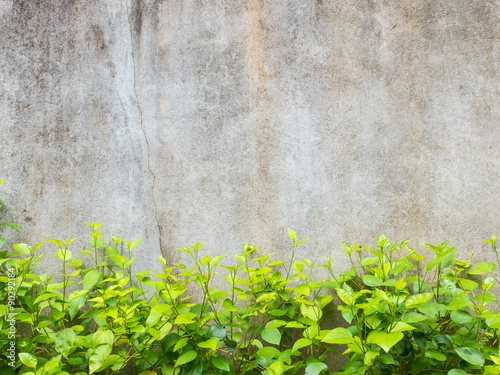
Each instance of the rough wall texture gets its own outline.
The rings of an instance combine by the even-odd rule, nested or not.
[[[320,262],[328,253],[343,259],[338,241],[370,242],[381,232],[398,242],[409,237],[413,243],[451,241],[464,254],[486,251],[480,240],[499,230],[500,124],[500,1],[488,0],[344,0],[291,1],[237,0],[0,0],[0,177],[8,182],[1,190],[6,204],[3,216],[23,225],[17,240],[33,243],[48,237],[67,238],[88,234],[83,221],[102,221],[104,230],[132,239],[145,236],[139,255],[140,268],[157,268],[160,249],[171,262],[182,259],[175,248],[206,240],[207,251],[237,253],[245,240],[258,245],[261,251],[287,255],[286,227],[291,226],[309,238],[301,254]],[[51,246],[45,247],[48,255],[40,267],[57,273]],[[339,260],[338,271],[346,266]]]

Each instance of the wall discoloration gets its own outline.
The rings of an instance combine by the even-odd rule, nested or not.
[[[312,2],[247,0],[223,1],[132,0],[117,2],[71,0],[59,1],[0,1],[0,121],[0,161],[7,214],[24,227],[17,240],[33,243],[48,237],[69,238],[87,233],[83,221],[104,221],[104,229],[131,239],[148,235],[138,258],[142,268],[157,268],[160,251],[171,261],[188,261],[175,248],[206,240],[206,251],[237,253],[245,240],[259,245],[259,249],[286,257],[289,251],[285,230],[289,225],[311,239],[303,246],[302,255],[320,262],[328,252],[339,258],[338,241],[370,242],[382,232],[398,242],[409,237],[416,248],[423,242],[452,241],[464,256],[474,249],[484,260],[490,257],[480,241],[500,228],[496,182],[500,176],[499,121],[500,10],[496,1],[353,0]],[[49,267],[54,256],[49,250],[43,267]]]

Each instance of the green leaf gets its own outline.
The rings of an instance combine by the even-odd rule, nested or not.
[[[314,362],[308,364],[305,371],[305,375],[317,375],[321,373],[322,371],[327,370],[328,370],[328,366],[325,364],[321,362]]]
[[[135,276],[139,281],[142,281],[144,278],[145,277],[152,271],[150,270],[144,270],[146,271],[141,271],[136,273]]]
[[[432,298],[434,294],[432,293],[421,293],[423,294],[418,294],[409,296],[406,300],[405,305],[407,309],[409,309],[422,305],[427,302]]]
[[[97,330],[93,335],[92,340],[92,344],[95,348],[99,345],[104,344],[112,345],[114,341],[114,335],[112,331],[108,330],[104,331],[105,330]]]
[[[287,324],[287,322],[283,320],[279,320],[275,319],[266,324],[265,328],[278,328],[282,326]]]
[[[128,268],[129,268],[135,259],[135,257],[132,257],[132,258],[125,262],[123,268],[127,269]]]
[[[337,292],[338,297],[346,304],[349,305],[353,305],[360,294],[358,293],[354,293],[354,292],[350,286],[346,283],[345,282],[342,288],[335,288]]]
[[[361,266],[363,266],[364,267],[377,262],[379,261],[379,258],[375,257],[364,257],[361,262]]]
[[[418,322],[426,319],[426,317],[420,314],[413,311],[410,311],[403,315],[403,316],[401,319],[403,322],[410,323]]]
[[[202,348],[208,348],[206,349],[216,350],[217,348],[217,340],[215,337],[211,337],[211,338],[205,341],[198,343],[198,346]]]
[[[71,259],[72,255],[71,251],[63,249],[59,249],[56,251],[56,255],[60,260],[65,261],[67,261]]]
[[[294,245],[298,245],[308,240],[308,238],[305,238],[297,242],[294,242]]]
[[[92,353],[89,359],[89,369],[91,374],[98,371],[105,365],[106,361],[111,353],[112,349],[111,345],[106,344],[104,345],[99,345],[93,349]]]
[[[425,351],[425,357],[434,359],[440,361],[446,361],[447,357],[442,353],[436,350],[430,349],[429,349]]]
[[[495,279],[492,277],[490,276],[486,278],[482,281],[482,287],[483,291],[487,291],[492,289],[493,288],[495,284]]]
[[[391,332],[402,332],[412,330],[413,330],[416,328],[411,325],[401,321],[400,321],[396,323],[391,330]]]
[[[177,341],[177,342],[174,347],[173,351],[175,352],[183,348],[187,343],[189,339],[189,337],[184,337]]]
[[[387,352],[404,337],[404,333],[400,332],[394,332],[388,333],[380,331],[373,331],[368,335],[367,342],[370,343],[375,343],[381,347]]]
[[[467,372],[461,369],[453,369],[449,371],[448,371],[447,375],[467,375]]]
[[[407,256],[405,256],[399,260],[395,262],[395,265],[391,271],[391,273],[395,275],[395,276],[399,275],[404,272],[409,270],[413,267],[413,263],[412,262],[408,260]]]
[[[301,295],[306,295],[307,297],[310,293],[310,289],[307,285],[303,285],[303,284],[295,287],[294,290],[295,292]]]
[[[268,346],[270,347],[264,347],[260,349],[255,353],[259,356],[260,356],[264,358],[276,358],[280,356],[282,354],[281,353],[278,349]]]
[[[296,262],[295,260],[292,266],[293,269],[299,272],[302,272],[304,268],[304,264],[300,261],[296,260]]]
[[[301,338],[296,341],[295,342],[292,349],[292,352],[294,352],[304,347],[308,346],[312,344],[312,341],[309,339],[305,338]]]
[[[394,358],[391,355],[387,353],[383,353],[383,354],[379,356],[379,361],[384,364],[395,364]]]
[[[191,361],[190,363],[183,367],[182,371],[182,375],[203,375],[203,371],[204,365],[203,361],[199,360],[194,360],[196,361]]]
[[[180,250],[189,254],[192,255],[192,250],[188,248],[178,248],[178,250]]]
[[[455,310],[460,309],[464,307],[472,305],[472,303],[468,297],[469,296],[462,296],[450,302],[447,307],[447,310]]]
[[[337,344],[348,344],[354,342],[354,339],[351,332],[345,328],[339,327],[337,327],[329,332],[323,337],[321,341],[326,343]]]
[[[443,312],[446,311],[446,305],[437,303],[435,302],[429,302],[417,307],[417,310],[426,315],[433,317],[439,312]]]
[[[462,347],[460,348],[456,348],[455,350],[458,355],[464,360],[475,366],[482,366],[484,363],[484,357],[482,353],[478,350],[473,348],[466,347]]]
[[[171,306],[166,304],[156,304],[152,308],[148,317],[146,321],[146,326],[150,326],[154,325],[159,321],[161,317],[171,310]]]
[[[295,321],[290,321],[292,322],[287,323],[285,327],[288,328],[302,328],[306,327],[304,325],[300,323]]]
[[[18,244],[13,245],[14,249],[20,253],[23,254],[27,255],[31,254],[30,247],[26,244],[22,243],[18,243]]]
[[[141,238],[139,239],[138,239],[132,242],[128,241],[127,240],[127,245],[130,249],[130,251],[132,251],[141,243],[143,239]]]
[[[229,372],[230,370],[230,365],[228,359],[223,356],[217,356],[212,358],[212,363],[214,367],[220,370],[226,371]]]
[[[222,259],[226,254],[227,253],[217,256],[210,260],[209,264],[211,268],[215,267]]]
[[[473,322],[475,318],[465,310],[455,310],[451,312],[450,316],[453,322],[460,324],[466,324],[471,323]]]
[[[287,229],[287,234],[290,239],[295,240],[297,237],[298,233],[294,230],[290,228]]]
[[[98,282],[101,276],[101,272],[95,269],[90,271],[85,275],[85,276],[82,282],[83,283],[83,287],[84,289],[89,290]]]
[[[272,329],[264,329],[261,334],[262,339],[271,344],[278,345],[280,344],[281,339],[281,335],[278,329],[274,328],[270,328]]]
[[[265,367],[268,375],[282,375],[286,373],[286,371],[294,367],[294,366],[285,365],[282,360],[278,360],[273,363],[269,366]]]
[[[22,363],[28,367],[35,368],[36,368],[37,362],[37,358],[32,355],[28,353],[19,353],[19,358],[22,362]]]
[[[74,331],[70,328],[66,328],[58,332],[55,337],[55,343],[56,347],[62,355],[67,359],[73,350],[73,346],[75,342],[76,335]]]
[[[174,323],[175,324],[179,325],[180,324],[189,324],[194,322],[194,318],[198,315],[195,313],[185,313],[177,316]]]
[[[496,268],[496,265],[492,262],[484,262],[476,264],[476,268],[468,271],[468,274],[475,275],[479,275],[491,272]]]
[[[425,266],[425,271],[428,272],[430,271],[443,261],[443,258],[445,257],[436,256],[428,262]]]
[[[482,303],[486,303],[495,302],[497,299],[498,298],[494,295],[490,293],[483,293],[472,297],[475,298],[473,299]]]
[[[17,231],[19,231],[19,226],[17,224],[9,222],[2,222],[4,223],[0,223],[0,225],[11,227],[13,229]]]
[[[458,281],[460,287],[466,290],[474,290],[478,288],[478,283],[475,282],[475,281],[467,279],[459,278]]]
[[[455,255],[452,251],[451,253],[444,255],[442,261],[440,265],[441,268],[445,268],[450,266],[454,262],[455,258]]]
[[[86,294],[76,298],[72,300],[69,304],[68,309],[70,316],[71,320],[73,319],[80,310],[85,304],[87,298]]]
[[[226,330],[225,326],[221,325],[214,325],[210,327],[209,332],[208,331],[209,336],[224,339],[226,336]]]
[[[363,278],[363,282],[368,286],[372,287],[376,287],[380,286],[383,282],[384,281],[380,278],[374,275],[364,275]]]
[[[423,357],[418,357],[411,365],[411,373],[414,374],[419,374],[424,368],[429,366],[430,362],[429,359],[422,356]]]
[[[317,321],[322,318],[322,310],[317,306],[307,306],[306,304],[302,304],[300,308],[302,315],[316,322]]]
[[[194,360],[197,356],[197,355],[196,351],[192,350],[188,350],[190,351],[185,352],[181,355],[179,357],[176,362],[175,367],[188,363]]]

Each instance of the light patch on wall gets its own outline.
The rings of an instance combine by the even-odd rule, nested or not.
[[[2,17],[6,16],[12,12],[13,2],[13,0],[0,0],[0,17]]]

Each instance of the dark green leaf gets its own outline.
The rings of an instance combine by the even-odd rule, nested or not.
[[[228,359],[223,356],[217,356],[212,358],[212,365],[218,369],[229,372],[230,370],[230,365]]]
[[[460,348],[456,348],[455,350],[458,355],[463,359],[473,365],[480,366],[482,366],[484,362],[484,357],[482,353],[478,350],[473,348],[466,347],[462,347]]]
[[[176,362],[176,367],[190,362],[194,360],[197,356],[197,355],[196,351],[192,350],[189,350],[180,355]]]
[[[212,325],[209,330],[208,335],[211,337],[221,338],[222,339],[226,337],[226,330],[225,326],[221,325]]]

